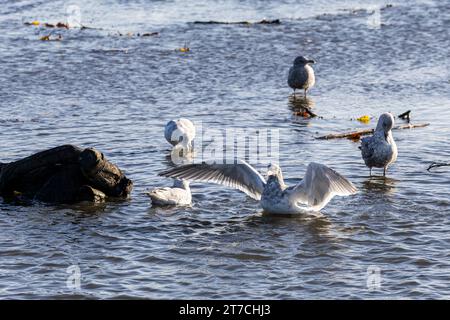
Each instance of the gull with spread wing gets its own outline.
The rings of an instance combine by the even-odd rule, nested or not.
[[[191,181],[208,182],[220,184],[240,190],[252,198],[259,201],[265,212],[276,214],[296,214],[308,211],[320,211],[335,196],[348,196],[358,192],[353,184],[344,177],[332,169],[324,165],[316,163],[310,163],[307,168],[305,176],[297,185],[290,187],[285,185],[280,167],[275,164],[268,165],[267,180],[249,164],[242,160],[238,160],[233,164],[202,163],[198,164],[189,164],[158,173],[162,176]]]

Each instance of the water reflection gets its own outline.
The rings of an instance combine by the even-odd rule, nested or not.
[[[363,182],[363,186],[364,190],[368,193],[379,192],[386,194],[393,194],[395,191],[396,185],[398,181],[398,180],[392,178],[380,176],[372,176]]]
[[[306,212],[303,214],[272,214],[264,212],[257,213],[259,214],[249,216],[245,222],[258,225],[262,223],[267,224],[291,228],[294,226],[298,226],[305,227],[313,234],[327,234],[334,228],[332,223],[327,216],[319,212]]]
[[[315,102],[310,98],[299,96],[301,97],[292,95],[290,97],[289,95],[288,105],[294,116],[299,116],[305,118],[309,118],[317,116],[311,109],[315,106]]]

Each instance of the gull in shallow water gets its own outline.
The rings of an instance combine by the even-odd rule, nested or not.
[[[190,205],[192,200],[191,191],[190,192],[189,182],[184,180],[175,179],[174,182],[173,187],[169,188],[167,187],[154,189],[146,193],[151,199],[153,205],[158,205],[165,206],[170,205],[179,206],[183,206]]]
[[[392,129],[394,125],[394,117],[389,113],[383,113],[380,117],[376,128],[373,135],[374,136],[362,138],[360,147],[363,160],[370,170],[370,176],[372,176],[372,167],[380,168],[384,168],[384,175],[385,177],[388,166],[395,162],[398,154],[397,147],[392,135]]]
[[[294,91],[294,97],[296,89],[304,89],[304,96],[306,97],[308,90],[314,86],[315,82],[315,77],[313,68],[308,64],[313,64],[316,62],[303,56],[298,56],[294,61],[293,66],[289,70],[288,80],[288,84]]]
[[[245,161],[239,160],[234,164],[191,164],[175,168],[159,173],[160,176],[196,181],[217,183],[243,191],[252,198],[258,200],[265,212],[276,214],[295,214],[307,211],[320,211],[335,196],[347,196],[356,193],[357,189],[345,178],[333,170],[324,165],[316,163],[310,163],[302,181],[295,186],[289,187],[285,185],[280,167],[275,164],[268,165],[267,180]]]
[[[168,142],[174,146],[174,149],[181,149],[188,153],[193,151],[192,141],[194,140],[196,132],[194,124],[188,119],[181,118],[177,120],[172,120],[167,123],[165,127],[165,137]]]

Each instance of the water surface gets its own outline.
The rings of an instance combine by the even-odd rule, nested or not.
[[[215,1],[78,1],[84,24],[100,29],[55,31],[65,38],[59,42],[39,41],[49,30],[23,25],[24,21],[40,20],[54,23],[64,19],[66,1],[6,1],[0,10],[0,162],[12,161],[50,147],[68,143],[99,148],[132,179],[136,185],[130,200],[93,206],[19,206],[4,202],[0,203],[0,298],[273,298],[277,299],[326,298],[364,299],[381,298],[450,298],[450,273],[449,170],[425,171],[431,160],[449,160],[450,122],[450,1],[411,1],[395,3],[380,1]],[[204,128],[278,128],[280,132],[280,163],[288,183],[296,183],[312,160],[328,164],[354,182],[361,192],[353,197],[333,199],[319,217],[279,218],[262,215],[259,204],[239,192],[212,185],[194,184],[193,208],[153,209],[143,190],[171,183],[155,174],[168,167],[168,146],[161,132],[167,120],[182,116],[203,124]],[[375,117],[388,110],[397,115],[411,109],[413,122],[432,124],[426,128],[393,132],[399,148],[399,159],[389,172],[389,179],[370,179],[356,143],[349,140],[317,141],[317,135],[375,126],[375,119],[367,125],[351,120],[366,114]],[[309,96],[320,119],[306,119],[294,115],[288,102],[291,92],[286,83],[287,70],[298,53],[314,57],[317,82]],[[264,19],[281,19],[281,25],[197,25],[193,21],[258,21]],[[77,264],[81,271],[81,290],[66,288],[67,268]],[[381,269],[381,290],[368,291],[366,272],[372,266]],[[374,6],[381,9],[381,27],[370,23]],[[117,36],[129,33],[160,32],[158,37]],[[174,50],[186,44],[192,49],[186,54]]]

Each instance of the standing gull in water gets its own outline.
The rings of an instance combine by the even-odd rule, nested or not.
[[[313,68],[308,64],[313,64],[316,62],[313,60],[311,60],[303,56],[298,56],[294,61],[293,66],[289,70],[288,80],[288,84],[294,91],[294,98],[295,96],[295,89],[303,89],[305,98],[308,90],[314,86],[315,82],[315,77]]]
[[[151,199],[153,205],[170,205],[181,206],[190,205],[192,200],[191,191],[190,192],[189,182],[184,180],[175,179],[174,182],[173,187],[169,188],[167,187],[154,189],[146,193]]]
[[[376,128],[373,135],[374,136],[362,138],[360,147],[363,159],[370,170],[370,176],[372,176],[372,167],[380,168],[384,168],[384,175],[385,177],[388,166],[395,162],[398,154],[397,147],[392,135],[392,129],[394,125],[394,117],[389,113],[383,113],[380,117]]]
[[[191,164],[175,168],[159,173],[159,175],[173,178],[216,183],[237,189],[242,191],[252,198],[259,201],[265,212],[276,214],[298,214],[307,211],[320,211],[335,196],[347,196],[356,193],[357,189],[345,178],[333,170],[324,165],[316,163],[310,163],[302,181],[295,186],[289,187],[285,185],[280,167],[275,164],[268,165],[267,180],[245,161],[239,160],[234,164]]]
[[[168,142],[174,146],[174,149],[183,149],[183,156],[185,150],[187,154],[188,153],[193,151],[192,141],[195,137],[196,132],[195,127],[191,121],[187,119],[181,118],[177,120],[172,120],[167,123],[165,127],[165,137]]]

